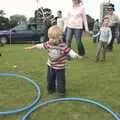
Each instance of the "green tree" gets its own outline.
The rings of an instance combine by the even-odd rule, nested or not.
[[[0,30],[7,29],[9,29],[10,24],[9,23],[9,19],[2,16],[0,16]]]
[[[35,23],[35,17],[30,17],[28,21],[30,23]]]
[[[47,26],[51,25],[52,21],[54,17],[52,14],[52,10],[48,8],[44,8],[43,7],[39,8],[39,9],[35,11],[35,19],[37,23],[44,23],[45,22]]]
[[[4,10],[0,10],[0,16],[4,16],[5,14]]]
[[[27,20],[26,16],[17,14],[15,15],[10,16],[10,21],[14,22],[15,23],[19,24],[27,22]]]

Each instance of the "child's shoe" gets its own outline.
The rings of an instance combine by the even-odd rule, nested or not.
[[[59,93],[57,98],[65,98],[65,93]]]
[[[106,59],[101,59],[100,62],[104,62],[105,60]]]
[[[80,59],[84,59],[82,58],[84,57],[79,55],[78,58]]]
[[[98,62],[100,60],[96,59],[95,58],[94,62]]]
[[[52,94],[57,91],[54,89],[50,90],[48,90],[48,94]]]
[[[99,60],[100,59],[96,57],[94,62],[98,62]]]

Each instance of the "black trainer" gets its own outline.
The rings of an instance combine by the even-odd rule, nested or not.
[[[59,93],[57,98],[65,98],[65,93]]]

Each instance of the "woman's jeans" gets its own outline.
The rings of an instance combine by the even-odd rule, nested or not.
[[[75,37],[77,45],[78,53],[80,56],[84,56],[85,54],[85,50],[83,44],[81,40],[81,36],[82,36],[83,29],[79,29],[67,28],[66,35],[66,42],[68,46],[68,47],[72,47],[71,46],[73,35],[75,35]]]

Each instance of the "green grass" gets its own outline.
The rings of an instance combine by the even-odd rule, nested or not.
[[[107,53],[106,62],[101,62],[95,63],[96,45],[92,43],[91,39],[86,38],[85,37],[83,41],[86,49],[86,56],[81,60],[76,59],[69,61],[66,66],[66,79],[67,97],[80,97],[94,100],[103,104],[110,108],[114,111],[120,114],[120,86],[119,88],[120,80],[120,46],[114,43],[114,51]],[[41,101],[43,102],[51,99],[56,97],[56,93],[51,95],[48,94],[46,88],[46,78],[47,66],[46,68],[47,55],[46,51],[40,50],[24,51],[23,47],[31,46],[27,44],[21,44],[17,45],[13,44],[11,47],[7,45],[3,47],[0,47],[0,52],[2,53],[2,57],[0,57],[0,72],[14,73],[26,76],[38,82],[41,88],[42,93],[42,97]],[[60,103],[57,103],[49,105],[36,111],[30,116],[30,120],[87,120],[114,120],[112,116],[108,113],[101,109],[93,105],[83,103],[79,102],[64,102]],[[36,92],[33,86],[29,82],[25,81],[19,81],[20,78],[12,77],[0,77],[0,111],[5,111],[13,109],[17,109],[21,107],[25,106],[33,102],[35,95],[36,97]],[[7,116],[0,117],[0,120],[20,120],[25,113],[23,112],[15,115]],[[73,42],[73,48],[76,52],[76,43]],[[18,67],[14,67],[15,64]]]

